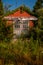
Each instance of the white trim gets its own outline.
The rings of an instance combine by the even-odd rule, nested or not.
[[[39,20],[37,18],[33,17],[25,17],[27,18],[23,17],[15,17],[7,16],[9,17],[4,17],[4,19],[11,20],[17,20],[15,19],[24,20]]]

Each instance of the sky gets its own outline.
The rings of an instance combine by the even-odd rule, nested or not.
[[[4,5],[8,6],[9,4],[13,6],[9,8],[11,9],[9,10],[13,10],[20,6],[24,4],[25,5],[29,7],[31,9],[33,9],[33,6],[36,4],[34,3],[38,0],[2,0]]]

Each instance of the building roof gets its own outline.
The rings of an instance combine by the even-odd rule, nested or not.
[[[31,15],[26,12],[25,11],[21,13],[20,11],[21,10],[17,11],[14,13],[8,16],[15,17],[31,17]]]
[[[21,6],[17,8],[13,11],[11,12],[14,12],[4,17],[6,19],[10,20],[14,20],[16,18],[25,18],[26,21],[28,17],[28,20],[36,20],[38,19],[34,16],[33,16],[31,11],[30,8],[29,8],[24,5]]]
[[[16,18],[32,18],[29,20],[34,19],[36,20],[36,18],[37,17],[33,16],[25,11],[24,10],[21,14],[20,10],[19,10],[15,12],[14,13],[9,15],[3,18],[9,19],[13,18],[11,19]]]

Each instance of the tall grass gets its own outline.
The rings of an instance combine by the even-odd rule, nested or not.
[[[43,47],[41,50],[41,48],[38,44],[38,40],[34,41],[33,42],[33,38],[29,39],[31,40],[24,39],[26,40],[19,39],[16,41],[12,43],[7,44],[9,43],[0,43],[0,59],[4,60],[4,61],[3,65],[36,65],[34,64],[38,65],[41,64],[39,65],[43,65],[43,61],[42,63],[43,59],[42,56],[43,58],[43,53],[40,53],[43,51]]]

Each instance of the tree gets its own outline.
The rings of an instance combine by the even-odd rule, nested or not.
[[[0,0],[0,16],[4,15],[3,14],[3,5],[2,0]]]
[[[40,8],[37,12],[38,15],[39,13],[38,22],[38,28],[39,34],[38,32],[39,37],[39,41],[41,42],[38,43],[43,43],[42,40],[43,42],[43,8]]]
[[[3,34],[2,30],[3,26],[2,20],[3,16],[3,5],[2,0],[0,0],[0,40],[4,39],[3,38]]]
[[[6,4],[4,6],[4,12],[5,14],[9,14],[10,12],[10,7],[12,7],[12,5],[8,4],[10,5]]]
[[[37,24],[35,30],[37,33],[37,38],[40,44],[41,42],[42,44],[43,34],[43,0],[37,0],[37,1],[34,7],[33,11],[35,14],[36,16],[37,14],[38,21],[35,21],[39,24]]]
[[[34,14],[37,14],[37,10],[43,7],[43,0],[37,0],[37,1],[34,7],[32,8],[34,8],[33,11],[34,12],[36,13]]]
[[[2,0],[0,0],[0,41],[6,40],[9,41],[12,37],[12,26],[7,26],[6,28],[6,23],[7,21],[3,19],[4,17],[4,10]]]
[[[33,33],[32,34],[33,34],[33,37],[36,40],[36,39],[39,39],[40,35],[42,39],[42,36],[40,30],[41,30],[41,28],[43,28],[43,26],[42,26],[42,19],[43,19],[43,0],[37,0],[37,2],[35,4],[33,8],[33,12],[35,16],[38,18],[38,21],[34,21],[34,27],[32,31]],[[40,28],[41,27],[41,28]]]

